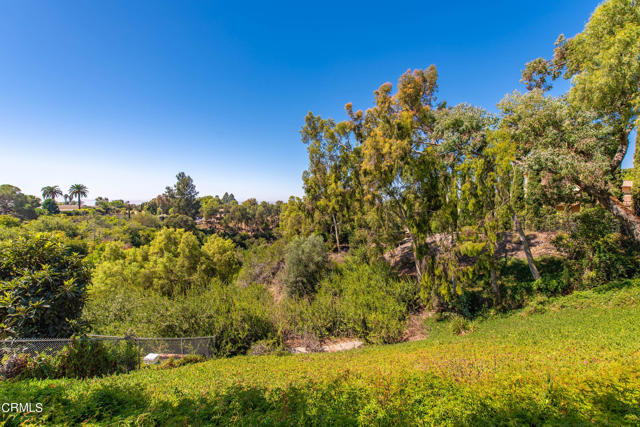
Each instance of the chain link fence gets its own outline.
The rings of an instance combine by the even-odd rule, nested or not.
[[[92,341],[99,341],[109,345],[116,345],[126,342],[132,343],[136,346],[140,362],[148,353],[163,354],[178,357],[185,355],[199,355],[209,358],[215,355],[215,337],[211,336],[201,337],[165,338],[158,338],[127,336],[123,337],[113,336],[89,335],[85,338]],[[55,355],[61,351],[71,340],[67,338],[36,338],[32,339],[12,339],[0,340],[0,357],[7,354],[27,354],[31,355],[42,354]]]

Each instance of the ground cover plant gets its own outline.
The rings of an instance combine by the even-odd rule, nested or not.
[[[171,369],[145,369],[128,374],[82,381],[65,379],[57,380],[6,382],[0,385],[0,397],[4,401],[43,402],[43,413],[3,415],[10,426],[22,422],[72,424],[79,423],[149,425],[189,424],[292,425],[380,425],[397,424],[480,425],[503,424],[636,425],[640,420],[640,355],[637,337],[640,332],[640,284],[637,280],[619,282],[547,301],[544,312],[521,311],[477,321],[472,332],[459,335],[452,333],[449,321],[427,320],[431,332],[427,340],[392,345],[372,346],[351,352],[281,356],[245,356],[209,361]]]

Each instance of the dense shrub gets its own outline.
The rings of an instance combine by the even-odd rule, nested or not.
[[[308,237],[296,237],[286,246],[285,253],[284,280],[289,295],[296,296],[301,296],[310,295],[314,293],[316,285],[320,278],[321,274],[326,267],[328,262],[327,251],[322,237],[318,235],[312,235]]]
[[[313,298],[298,301],[291,299],[287,301],[286,306],[290,317],[288,321],[297,334],[312,333],[321,338],[336,336],[357,336],[373,343],[388,343],[401,341],[407,315],[419,307],[419,289],[415,281],[397,280],[385,264],[366,265],[348,262],[330,277],[322,281],[319,285],[317,293]]]
[[[143,212],[138,212],[132,216],[132,221],[133,221],[145,227],[155,228],[159,228],[161,226],[161,222],[157,216],[145,211],[141,211]]]
[[[70,218],[66,217],[63,215],[44,215],[46,216],[41,216],[37,219],[29,222],[26,227],[29,231],[38,232],[57,232],[55,231],[63,232],[68,238],[75,238],[81,235],[79,225]]]
[[[58,236],[38,233],[25,235],[13,240],[0,242],[0,325],[3,334],[15,337],[67,337],[78,331],[79,325],[75,322],[80,316],[85,300],[85,291],[90,279],[90,274],[82,259]]]
[[[158,367],[158,369],[170,369],[195,363],[200,363],[206,360],[202,355],[189,354],[177,359],[170,358]]]
[[[277,331],[272,320],[273,302],[271,295],[263,286],[253,285],[242,287],[227,285],[214,281],[206,289],[191,289],[187,294],[171,298],[125,285],[110,289],[91,289],[83,317],[92,325],[94,333],[120,335],[127,332],[142,336],[176,337],[181,336],[215,336],[213,347],[209,349],[216,355],[225,356],[245,353],[255,341],[275,338]]]
[[[266,284],[270,284],[278,280],[278,276],[284,265],[284,240],[279,240],[271,244],[261,243],[253,245],[248,249],[244,251],[241,257],[242,261],[242,266],[238,275],[237,283],[245,286],[253,283]]]
[[[210,236],[202,247],[195,234],[184,230],[165,228],[157,232],[152,242],[139,248],[132,248],[125,251],[121,250],[122,246],[115,244],[105,245],[99,248],[101,255],[96,261],[96,267],[93,277],[93,281],[96,288],[116,289],[124,282],[140,289],[152,290],[160,294],[171,298],[186,294],[190,289],[197,288],[204,289],[213,278],[229,282],[239,267],[233,244],[228,240],[217,236]]]
[[[197,230],[197,226],[194,220],[190,217],[185,215],[179,214],[172,214],[165,217],[163,225],[169,228],[182,229],[189,231],[195,232]]]
[[[216,235],[210,235],[207,239],[202,247],[202,253],[204,258],[206,258],[206,262],[201,262],[202,268],[201,272],[209,277],[216,277],[227,283],[231,281],[239,270],[240,266],[234,243],[230,240]]]
[[[640,272],[640,249],[637,244],[621,233],[620,226],[617,220],[608,212],[599,206],[591,208],[586,208],[574,215],[572,225],[567,233],[562,233],[555,238],[553,243],[568,259],[565,272],[566,279],[571,282],[573,288],[597,286],[613,280],[632,277]]]
[[[43,210],[44,210],[49,214],[58,214],[60,211],[57,204],[53,199],[48,198],[43,201],[43,202],[41,206]]]
[[[450,321],[451,332],[455,335],[462,335],[466,333],[472,332],[475,326],[473,322],[463,317],[458,315],[453,315]]]
[[[126,341],[122,343],[105,342],[80,338],[75,338],[57,355],[57,375],[61,377],[74,378],[83,378],[101,376],[121,372],[126,372],[136,368],[138,363],[138,354],[136,344],[132,341]]]
[[[29,364],[29,359],[28,355],[22,354],[9,354],[4,357],[2,362],[2,366],[0,366],[0,377],[8,379],[14,378],[22,374],[27,368]]]
[[[60,352],[55,355],[46,354],[10,356],[4,364],[3,369],[8,370],[14,359],[19,358],[25,361],[18,374],[21,379],[32,378],[44,379],[49,378],[86,378],[127,372],[137,368],[139,361],[139,356],[137,347],[133,341],[115,342],[105,342],[97,340],[91,340],[84,337],[74,337]],[[11,377],[6,373],[7,378]]]
[[[21,222],[20,219],[11,215],[0,215],[0,227],[5,227],[9,228],[16,227],[20,226]]]

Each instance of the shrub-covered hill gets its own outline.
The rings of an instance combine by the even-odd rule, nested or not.
[[[168,370],[146,369],[129,374],[89,380],[59,380],[8,382],[0,385],[0,399],[4,402],[42,402],[45,411],[21,417],[2,415],[11,422],[77,424],[183,425],[231,424],[250,425],[480,425],[501,424],[638,425],[640,417],[640,281],[626,281],[552,300],[541,300],[519,312],[506,316],[489,318],[460,328],[454,321],[429,320],[430,335],[426,340],[387,346],[372,346],[344,353],[273,356],[245,356],[210,361]],[[461,329],[467,332],[457,335],[453,332]]]

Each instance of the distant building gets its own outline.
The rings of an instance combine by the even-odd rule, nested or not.
[[[62,212],[64,212],[76,210],[78,209],[78,205],[76,204],[61,204],[63,205],[58,205],[59,210]]]
[[[630,209],[634,208],[633,207],[633,197],[631,193],[631,192],[633,185],[633,181],[632,181],[627,180],[623,181],[622,189],[623,193],[623,202],[624,206]]]

